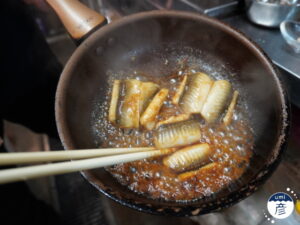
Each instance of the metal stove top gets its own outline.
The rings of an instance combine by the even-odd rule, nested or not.
[[[235,0],[212,0],[208,1],[204,0],[145,0],[141,1],[131,0],[98,0],[96,4],[94,0],[84,0],[91,8],[97,9],[99,5],[102,6],[111,6],[122,14],[126,15],[143,11],[153,10],[158,9],[181,10],[197,12],[206,14],[210,16],[221,17],[237,10],[243,5],[243,1]]]

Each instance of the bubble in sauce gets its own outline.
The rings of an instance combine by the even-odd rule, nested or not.
[[[251,130],[250,132],[242,126],[242,121],[238,119],[244,116],[240,112],[235,112],[236,120],[233,120],[230,126],[225,127],[213,126],[208,125],[202,119],[201,123],[202,141],[206,143],[210,143],[213,154],[209,158],[209,162],[220,162],[220,172],[214,172],[208,177],[199,174],[185,182],[186,187],[177,177],[179,175],[162,167],[162,159],[163,157],[121,164],[113,170],[109,170],[120,183],[128,187],[133,191],[144,195],[150,198],[162,198],[166,200],[186,200],[200,198],[206,195],[210,195],[216,191],[212,189],[211,182],[220,182],[226,184],[227,180],[238,170],[236,167],[242,161],[237,157],[246,158],[250,156],[249,151],[250,150],[251,139],[247,145],[243,145],[248,156],[239,156],[237,144],[244,144],[245,136],[251,135]],[[105,99],[102,104],[97,106],[97,112],[92,116],[97,117],[93,130],[98,139],[97,142],[99,147],[108,146],[114,147],[118,146],[122,147],[153,146],[153,131],[148,131],[141,129],[125,130],[117,128],[113,125],[107,122],[107,114],[110,99],[109,95],[100,99]],[[120,75],[124,79],[136,77],[140,80],[145,81],[151,81],[157,83],[163,87],[167,87],[171,91],[175,91],[180,80],[179,76],[168,79],[164,79],[153,77],[137,76],[140,72],[135,71],[133,75],[128,75],[123,71]],[[181,70],[175,73],[180,76],[185,74],[199,72],[198,69],[185,70],[185,65],[180,65]],[[201,69],[200,71],[213,72],[212,66],[208,64]],[[217,71],[210,74],[216,79],[224,79]],[[172,110],[173,105],[166,101],[164,105],[164,109]],[[176,110],[173,115],[183,113],[179,110]],[[119,76],[114,75],[110,83]],[[149,174],[145,176],[141,176],[143,172]],[[141,184],[142,180],[149,182]],[[231,168],[235,168],[233,174]],[[124,96],[124,91],[120,94]],[[184,62],[184,58],[180,59]],[[107,93],[111,93],[110,89]],[[159,119],[164,119],[164,116]]]

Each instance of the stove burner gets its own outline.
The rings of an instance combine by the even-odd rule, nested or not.
[[[238,0],[212,0],[208,1],[198,0],[146,0],[142,1],[130,0],[110,0],[110,2],[114,8],[122,11],[122,13],[126,15],[138,12],[158,9],[159,10],[165,9],[170,10],[176,10],[191,11],[201,13],[220,18],[238,10],[242,2]]]

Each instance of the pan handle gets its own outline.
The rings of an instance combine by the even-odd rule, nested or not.
[[[84,39],[96,29],[101,26],[106,24],[107,22],[105,17],[99,13],[89,8],[77,0],[46,0],[48,3],[54,10],[64,25],[71,37],[74,39],[76,43],[80,43]]]

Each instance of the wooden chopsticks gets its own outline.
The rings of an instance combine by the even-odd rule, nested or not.
[[[97,168],[102,167],[144,159],[169,153],[170,149],[155,150],[152,148],[124,148],[120,149],[99,149],[81,150],[60,152],[56,151],[52,152],[24,153],[0,153],[0,158],[3,163],[2,157],[12,160],[10,162],[24,163],[33,162],[56,161],[75,159],[73,157],[84,158],[88,158],[90,159],[85,159],[49,164],[40,165],[10,169],[0,170],[0,184],[25,180],[46,176],[62,174]],[[95,157],[97,150],[100,155],[106,155],[102,157]],[[12,155],[17,155],[17,159],[12,159]],[[114,152],[107,157],[108,151]],[[22,162],[20,155],[24,157],[24,161]],[[87,154],[83,152],[87,150]],[[32,160],[29,159],[33,156]],[[131,153],[133,149],[134,153]]]
[[[152,147],[138,147],[136,148],[114,148],[96,149],[74,150],[61,151],[39,152],[29,152],[7,153],[0,153],[0,165],[9,165],[22,164],[42,162],[51,162],[69,160],[74,160],[79,159],[99,157],[103,156],[123,154],[130,153],[148,151],[156,149]]]

